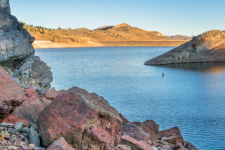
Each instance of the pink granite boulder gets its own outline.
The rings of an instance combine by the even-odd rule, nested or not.
[[[38,132],[41,137],[43,145],[46,146],[50,145],[52,142],[62,136],[70,145],[76,149],[84,149],[95,150],[104,149],[109,150],[114,149],[115,146],[118,145],[121,140],[122,121],[116,109],[110,106],[108,102],[102,97],[94,93],[90,93],[83,89],[77,87],[73,87],[54,98],[51,104],[47,106],[41,114],[38,120]]]
[[[25,99],[25,96],[24,91],[20,86],[19,84],[15,82],[11,76],[0,66],[0,123],[8,116],[12,114],[15,109],[22,104]]]

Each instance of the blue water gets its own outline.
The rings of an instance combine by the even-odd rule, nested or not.
[[[147,66],[142,64],[146,61],[172,49],[167,47],[164,48],[160,47],[156,48],[142,47],[108,47],[106,48],[79,48],[57,49],[40,49],[36,50],[36,55],[38,56],[50,66],[53,73],[54,79],[52,86],[58,90],[67,89],[73,86],[77,86],[85,89],[90,92],[94,92],[104,97],[115,108],[131,121],[144,121],[148,119],[153,120],[160,125],[160,129],[167,129],[176,126],[180,128],[185,140],[191,142],[201,150],[213,150],[225,148],[225,63],[206,63],[178,65],[156,66]],[[162,78],[162,72],[166,75]]]

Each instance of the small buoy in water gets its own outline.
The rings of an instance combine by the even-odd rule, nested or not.
[[[164,72],[162,72],[162,76],[164,76]]]

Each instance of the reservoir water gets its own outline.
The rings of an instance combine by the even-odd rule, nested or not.
[[[129,121],[138,121],[153,120],[160,125],[161,130],[170,128],[176,126],[180,128],[183,136],[186,141],[192,142],[195,146],[201,150],[221,150],[225,148],[225,63],[201,63],[177,65],[155,66],[147,66],[143,63],[151,58],[173,49],[169,47],[108,47],[102,48],[74,48],[52,49],[40,49],[36,50],[36,55],[38,56],[50,66],[53,73],[54,80],[52,84],[57,90],[68,89],[73,86],[77,86],[90,92],[94,92],[104,97],[114,107],[126,117]],[[164,77],[161,76],[164,71]]]

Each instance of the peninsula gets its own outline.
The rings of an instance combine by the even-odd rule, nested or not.
[[[146,62],[145,65],[156,65],[173,64],[184,63],[205,62],[218,62],[225,61],[225,31],[216,30],[212,30],[204,33],[198,36],[197,36],[190,41],[172,50],[152,59]]]

